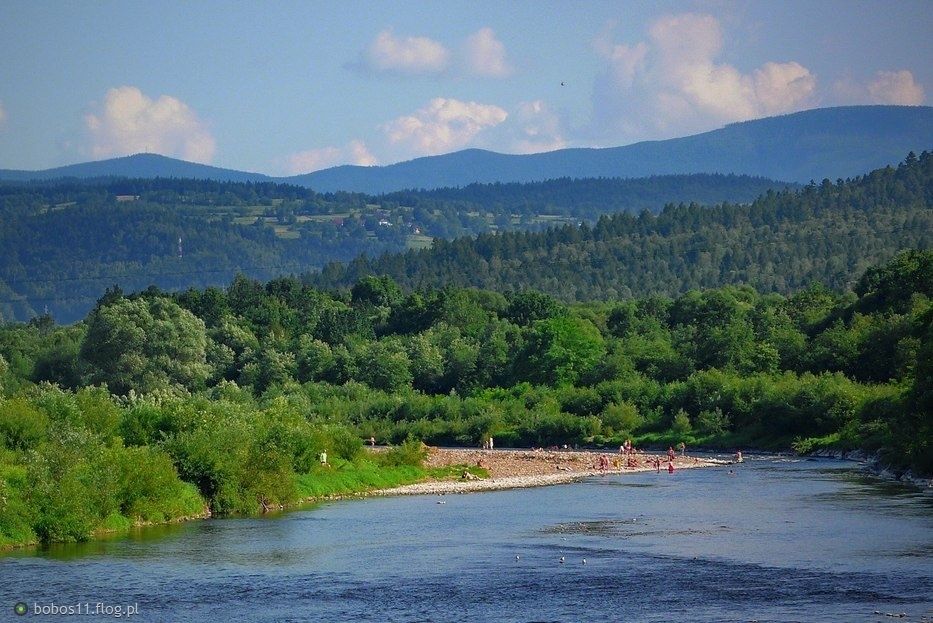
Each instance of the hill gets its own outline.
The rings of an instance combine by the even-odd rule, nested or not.
[[[289,182],[310,186],[321,191],[342,190],[377,193],[407,188],[431,188],[465,185],[474,182],[529,182],[561,177],[638,177],[663,174],[702,173],[735,173],[803,183],[813,180],[847,178],[898,160],[910,150],[918,152],[933,147],[933,107],[855,106],[811,110],[793,114],[733,124],[717,130],[683,138],[638,143],[629,146],[601,149],[568,149],[529,155],[508,155],[473,149],[380,167],[341,166],[291,178]]]
[[[334,261],[349,261],[361,254],[370,256],[430,245],[433,238],[450,238],[499,230],[537,230],[562,223],[594,222],[605,212],[659,210],[667,203],[687,200],[749,202],[768,189],[781,189],[784,184],[760,178],[714,175],[656,177],[632,180],[556,180],[533,184],[480,185],[422,193],[408,192],[382,197],[345,193],[321,194],[305,188],[268,182],[244,183],[164,178],[131,180],[108,178],[46,182],[0,182],[0,319],[28,319],[45,310],[64,323],[80,319],[108,287],[117,285],[129,291],[152,285],[169,290],[227,284],[239,271],[258,279],[307,272]]]
[[[813,180],[847,178],[896,161],[910,151],[919,152],[933,147],[933,107],[852,106],[820,109],[732,124],[720,129],[688,137],[600,149],[575,148],[535,154],[511,155],[473,149],[375,167],[342,166],[286,178],[280,178],[219,168],[148,154],[144,154],[32,172],[0,170],[0,180],[18,180],[118,176],[136,178],[167,177],[249,182],[276,181],[312,188],[320,192],[348,191],[376,194],[408,189],[430,189],[465,186],[472,183],[529,182],[565,177],[576,178],[613,177],[635,178],[655,175],[705,173],[733,173],[801,183]]]
[[[261,174],[244,172],[180,160],[156,154],[141,153],[134,155],[98,161],[75,164],[38,171],[29,171],[4,169],[0,170],[0,180],[5,181],[52,180],[68,178],[80,179],[114,177],[137,178],[182,178],[240,182],[251,182],[272,181],[271,177]]]
[[[536,233],[514,232],[435,242],[433,248],[370,259],[361,257],[346,265],[330,264],[319,274],[307,276],[308,283],[325,288],[348,287],[367,275],[388,275],[406,288],[469,286],[508,292],[532,287],[566,300],[608,299],[656,294],[674,295],[693,289],[745,283],[762,291],[788,293],[818,281],[837,290],[847,289],[869,265],[888,259],[903,248],[929,249],[933,239],[933,154],[925,152],[918,158],[912,154],[898,168],[886,167],[852,180],[809,185],[797,191],[768,192],[749,206],[729,204],[707,207],[692,204],[668,205],[659,215],[622,213],[601,218],[595,226],[566,226]]]

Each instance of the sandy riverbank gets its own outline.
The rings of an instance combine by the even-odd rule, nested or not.
[[[588,477],[604,475],[656,471],[655,459],[661,459],[661,471],[667,473],[667,455],[636,453],[633,465],[629,467],[626,457],[616,454],[604,453],[609,461],[609,469],[599,469],[600,453],[589,451],[513,450],[485,450],[432,448],[425,463],[426,467],[476,466],[485,468],[489,473],[489,478],[430,481],[373,492],[378,495],[401,495],[450,494],[552,485],[571,482]],[[723,464],[719,461],[677,456],[673,462],[676,470]]]

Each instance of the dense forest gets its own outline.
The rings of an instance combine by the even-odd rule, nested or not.
[[[437,240],[430,248],[377,258],[361,257],[347,264],[329,264],[320,274],[307,276],[308,282],[323,288],[348,287],[366,275],[389,275],[406,289],[458,285],[505,291],[535,288],[567,301],[637,297],[652,294],[677,295],[691,289],[746,284],[764,292],[791,293],[818,281],[835,290],[850,288],[869,265],[888,259],[903,248],[929,248],[933,238],[933,154],[923,152],[919,158],[912,154],[897,167],[887,167],[851,180],[811,184],[799,190],[768,191],[749,206],[728,203],[705,207],[695,203],[668,205],[658,215],[623,213],[602,217],[593,225],[568,225],[537,233],[521,232],[492,233],[449,241]],[[438,196],[449,200],[450,193],[438,190]]]
[[[262,283],[240,275],[227,287],[166,294],[155,288],[127,296],[117,289],[108,290],[83,322],[58,327],[46,316],[0,328],[0,544],[82,539],[98,530],[199,514],[205,504],[215,513],[256,512],[317,494],[419,478],[419,443],[473,445],[492,434],[500,446],[584,445],[616,447],[626,437],[640,445],[684,443],[724,448],[865,448],[896,468],[930,474],[933,402],[933,251],[907,250],[862,274],[851,291],[839,294],[815,284],[787,298],[741,286],[633,299],[565,304],[544,293],[526,289],[509,295],[468,288],[424,289],[407,294],[389,277],[365,277],[344,293],[320,291],[289,277]],[[402,445],[380,459],[361,451],[361,438]],[[322,449],[334,458],[326,469],[316,460]]]
[[[107,288],[116,284],[129,291],[155,285],[166,290],[227,284],[238,272],[261,279],[316,270],[328,263],[430,245],[432,238],[450,238],[498,230],[539,230],[560,223],[594,222],[603,214],[623,211],[660,210],[666,202],[687,200],[749,202],[768,189],[785,187],[780,183],[759,178],[715,175],[695,175],[639,179],[559,180],[539,184],[479,185],[430,193],[410,192],[380,197],[348,193],[317,193],[302,187],[267,182],[242,183],[173,179],[100,179],[0,184],[0,319],[27,320],[48,311],[60,322],[73,322],[83,317]]]

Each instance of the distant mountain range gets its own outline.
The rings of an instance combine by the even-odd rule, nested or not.
[[[377,167],[341,166],[292,177],[274,177],[192,163],[148,153],[39,171],[0,170],[0,180],[19,180],[115,176],[134,177],[175,177],[247,182],[273,181],[309,187],[322,193],[342,190],[377,194],[412,188],[430,189],[488,182],[527,182],[558,178],[637,177],[665,174],[707,173],[736,173],[802,183],[814,180],[848,178],[902,159],[910,151],[918,152],[933,148],[933,107],[877,106],[852,106],[820,109],[732,124],[717,130],[682,138],[638,143],[622,147],[595,149],[574,148],[527,155],[511,155],[472,149]]]

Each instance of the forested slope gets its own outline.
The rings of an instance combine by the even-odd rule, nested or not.
[[[709,207],[693,204],[667,205],[659,215],[622,213],[601,218],[595,225],[565,226],[535,233],[521,232],[493,233],[450,241],[436,241],[430,249],[383,256],[377,259],[358,258],[347,265],[330,264],[321,273],[307,276],[308,282],[323,287],[346,287],[368,274],[387,274],[407,289],[446,285],[470,286],[505,291],[536,288],[568,301],[681,293],[694,288],[707,288],[730,284],[748,284],[762,291],[788,293],[818,281],[835,290],[847,289],[869,265],[889,258],[903,248],[928,248],[933,240],[933,154],[924,151],[920,157],[911,155],[898,166],[879,169],[861,177],[833,183],[828,180],[793,191],[767,192],[749,206],[724,203]]]
[[[350,193],[320,194],[301,187],[271,183],[240,183],[174,179],[102,179],[0,184],[0,319],[28,319],[47,310],[59,320],[70,322],[82,318],[106,288],[116,284],[129,291],[156,285],[167,290],[226,284],[239,272],[261,279],[318,269],[330,261],[349,261],[361,254],[369,256],[430,244],[431,239],[470,235],[496,230],[538,230],[559,223],[594,221],[602,214],[623,211],[660,210],[666,202],[699,199],[747,202],[769,189],[782,189],[786,184],[760,178],[714,175],[656,177],[637,180],[555,180],[542,184],[480,185],[431,193],[408,192],[382,198]]]

